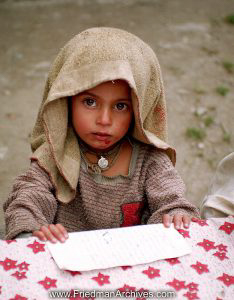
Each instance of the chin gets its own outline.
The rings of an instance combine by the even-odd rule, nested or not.
[[[110,142],[106,144],[104,143],[101,145],[94,146],[95,148],[100,149],[106,149],[114,145],[112,142]]]

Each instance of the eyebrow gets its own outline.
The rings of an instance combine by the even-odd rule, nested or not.
[[[78,95],[80,96],[87,95],[101,99],[100,98],[102,97],[99,97],[99,96],[95,94],[90,92],[89,92],[86,91],[82,92]],[[126,101],[131,102],[131,98],[119,98],[121,99],[116,99],[116,101]]]

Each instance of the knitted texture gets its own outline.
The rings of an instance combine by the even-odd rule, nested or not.
[[[122,181],[116,182],[116,176],[110,177],[99,175],[105,177],[102,183],[97,183],[92,175],[82,168],[80,170],[80,174],[75,199],[67,204],[61,203],[56,199],[54,188],[47,173],[40,167],[36,161],[32,162],[29,170],[23,175],[19,176],[16,180],[11,193],[4,206],[6,225],[6,239],[11,239],[23,232],[31,232],[40,228],[40,226],[52,223],[60,223],[65,226],[68,232],[106,228],[110,228],[142,224],[161,223],[163,214],[185,213],[191,216],[199,217],[198,209],[184,198],[184,184],[167,155],[163,150],[158,150],[152,146],[139,143],[139,151],[133,172],[128,176],[124,176]]]

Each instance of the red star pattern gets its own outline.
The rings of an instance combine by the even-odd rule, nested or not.
[[[77,289],[75,295],[74,292],[73,288],[70,292],[70,298],[68,299],[73,300],[92,300],[96,299],[94,297],[90,297],[88,298],[89,297],[84,297],[80,296],[80,293],[77,293]]]
[[[190,289],[188,290],[190,291],[198,291],[198,284],[197,284],[193,282],[192,282],[188,284],[187,283],[186,288]]]
[[[205,264],[203,264],[197,261],[198,262],[194,265],[192,265],[190,266],[196,270],[198,274],[201,274],[209,272],[208,266]]]
[[[218,248],[219,251],[227,252],[227,246],[222,244],[220,244],[215,247]]]
[[[165,261],[169,262],[170,265],[173,265],[181,263],[179,259],[177,258],[168,258],[170,259],[165,259]]]
[[[21,296],[17,294],[16,294],[14,298],[10,298],[9,300],[27,300],[28,298]]]
[[[215,243],[206,239],[203,239],[203,242],[200,242],[196,244],[202,247],[207,251],[212,250],[210,249],[215,249],[216,247],[214,245]]]
[[[8,270],[16,268],[16,265],[17,261],[12,260],[8,258],[4,258],[6,259],[4,261],[0,261],[0,265],[2,265],[5,271],[9,271]]]
[[[226,253],[224,252],[217,252],[219,251],[216,252],[212,255],[216,256],[222,261],[225,259],[229,259],[226,255]]]
[[[188,231],[181,229],[177,229],[178,232],[185,238],[190,238],[189,231]]]
[[[199,219],[195,218],[190,219],[194,222],[198,223],[200,226],[209,226],[206,220]]]
[[[17,266],[21,271],[24,270],[28,270],[28,266],[31,265],[25,262],[21,262],[23,263],[17,265]]]
[[[0,298],[12,300],[27,300],[30,296],[18,290],[18,285],[26,284],[35,271],[37,276],[33,283],[44,293],[57,288],[63,289],[67,281],[73,280],[72,276],[78,276],[77,279],[82,280],[89,280],[89,286],[96,287],[100,289],[105,288],[112,291],[112,283],[114,288],[121,287],[117,290],[122,294],[133,291],[141,293],[148,292],[144,287],[149,289],[146,282],[160,282],[178,294],[182,299],[203,299],[201,293],[205,288],[206,280],[215,281],[212,292],[212,297],[217,300],[222,300],[219,293],[220,287],[224,287],[228,297],[231,297],[231,293],[234,286],[234,275],[231,268],[232,248],[231,240],[233,233],[234,219],[228,218],[219,220],[211,224],[209,219],[206,224],[198,222],[206,222],[206,220],[196,220],[197,224],[193,224],[199,232],[197,239],[193,239],[192,231],[188,232],[185,228],[178,230],[186,234],[191,235],[190,241],[197,252],[196,257],[192,260],[184,260],[179,257],[165,259],[160,268],[157,262],[147,265],[142,265],[141,269],[125,265],[117,268],[117,275],[108,272],[108,270],[97,270],[87,275],[83,272],[66,270],[62,270],[59,276],[63,276],[64,282],[60,282],[60,277],[56,276],[56,269],[51,269],[49,274],[42,266],[42,270],[33,268],[35,257],[34,253],[45,252],[36,256],[36,262],[43,265],[45,256],[48,255],[49,262],[54,263],[49,259],[50,256],[45,243],[38,240],[32,239],[28,242],[22,244],[24,253],[22,257],[19,249],[20,245],[19,240],[14,240],[2,241],[2,249],[4,250],[0,258],[0,276],[13,282],[12,287],[11,298],[7,297],[7,287],[4,282],[0,283]],[[180,270],[184,265],[193,269],[190,279],[181,275]],[[69,299],[80,300],[90,300],[94,298],[84,298],[84,295],[76,293],[75,297]],[[164,274],[164,270],[169,272],[172,267],[176,275],[172,274],[168,279],[168,272]],[[123,278],[128,278],[132,280],[131,276],[132,272],[136,277],[136,281],[129,281]],[[146,299],[144,294],[139,294],[137,300],[144,300]],[[122,277],[118,285],[115,276],[119,276],[119,272]],[[216,232],[209,230],[212,229],[214,224]],[[137,287],[136,282],[142,282]],[[212,267],[217,266],[216,270]],[[205,227],[209,224],[209,228]],[[124,271],[130,269],[130,271]]]
[[[32,248],[34,253],[37,254],[39,252],[43,252],[45,251],[44,246],[45,248],[45,244],[40,243],[35,240],[33,244],[28,244],[27,247]]]
[[[140,293],[148,292],[149,291],[143,288],[142,288],[137,291]],[[143,298],[137,297],[136,300],[146,300],[146,298],[142,297]]]
[[[111,276],[105,275],[99,272],[97,277],[92,277],[92,279],[96,281],[98,284],[99,285],[101,286],[105,284],[109,284],[110,283],[109,281],[109,277]]]
[[[149,266],[148,270],[145,270],[141,272],[145,274],[151,279],[152,279],[156,277],[160,277],[160,273],[159,275],[160,270],[154,268]]]
[[[21,272],[17,271],[10,276],[12,276],[16,277],[19,281],[20,280],[27,278],[26,274],[25,276],[26,272]]]
[[[176,291],[178,291],[182,289],[185,289],[186,288],[185,283],[185,281],[180,281],[175,278],[174,279],[172,282],[167,282],[166,284],[173,287]]]
[[[75,271],[65,270],[65,272],[67,272],[71,274],[73,276],[79,275],[83,274],[79,271]]]
[[[7,244],[11,244],[13,242],[18,242],[15,240],[5,240],[5,241]]]
[[[130,286],[126,284],[125,283],[123,287],[118,289],[120,292],[127,292],[134,291],[137,289],[134,287]]]
[[[46,276],[45,279],[38,282],[39,284],[44,285],[42,286],[46,289],[50,289],[52,287],[57,287],[56,284],[57,280],[56,279],[52,279]]]
[[[222,230],[226,232],[226,234],[231,234],[234,229],[234,224],[232,223],[226,222],[218,228],[220,229],[218,230]]]
[[[225,285],[229,287],[230,285],[234,284],[234,276],[229,275],[225,273],[223,273],[223,275],[217,278],[218,280],[222,281]]]
[[[131,266],[122,266],[120,267],[124,270],[126,270],[133,267]]]
[[[192,293],[188,291],[186,294],[184,294],[185,297],[190,300],[196,299],[200,299],[201,298],[197,297],[197,293]]]

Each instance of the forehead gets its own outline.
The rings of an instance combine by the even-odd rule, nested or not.
[[[104,82],[98,85],[93,88],[87,90],[81,93],[82,94],[92,94],[98,96],[103,96],[114,95],[126,98],[130,98],[131,90],[127,82],[123,80],[114,80],[110,81]]]

